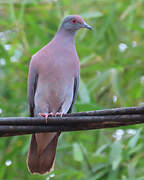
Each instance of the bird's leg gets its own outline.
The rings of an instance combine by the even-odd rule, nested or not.
[[[39,113],[39,115],[46,118],[46,125],[48,121],[48,119],[49,116],[54,116],[55,114],[51,112],[52,113]]]

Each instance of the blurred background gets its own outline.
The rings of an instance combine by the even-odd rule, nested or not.
[[[76,45],[80,60],[81,66],[81,80],[78,97],[74,110],[79,112],[82,111],[102,109],[106,108],[134,106],[144,105],[144,9],[144,0],[83,0],[81,1],[71,0],[0,0],[0,117],[19,116],[28,116],[27,89],[27,76],[29,63],[31,56],[51,40],[55,34],[60,23],[64,17],[70,14],[78,14],[82,16],[89,25],[93,26],[93,31],[89,31],[83,29],[78,32],[75,38]],[[5,180],[47,180],[51,179],[56,180],[61,180],[65,179],[72,180],[144,180],[144,129],[141,124],[136,126],[129,126],[122,128],[105,129],[99,130],[63,133],[60,138],[56,156],[55,169],[51,174],[42,176],[38,175],[32,175],[28,172],[26,164],[26,158],[30,140],[30,136],[23,136],[3,138],[0,139],[0,179]]]

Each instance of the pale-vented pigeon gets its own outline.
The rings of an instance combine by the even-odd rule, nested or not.
[[[77,30],[81,28],[85,28],[92,29],[80,16],[76,15],[70,15],[65,18],[59,28],[54,38],[45,46],[41,49],[34,55],[33,55],[30,63],[28,79],[28,96],[30,116],[32,117],[41,115],[47,118],[49,115],[58,113],[63,114],[71,112],[74,103],[76,99],[78,89],[80,73],[80,68],[79,61],[75,46],[74,40],[74,36]],[[51,171],[54,165],[57,144],[59,133],[38,133],[32,135],[31,143],[28,154],[28,159],[27,161],[29,169],[31,173],[38,173],[42,174],[47,173]]]

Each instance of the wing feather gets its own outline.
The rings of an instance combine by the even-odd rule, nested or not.
[[[78,74],[78,75],[74,80],[74,85],[73,94],[73,98],[72,103],[69,109],[68,113],[71,113],[72,111],[73,106],[76,100],[78,91],[80,78],[80,74]]]
[[[34,65],[33,67],[31,62],[28,76],[28,97],[29,107],[29,111],[30,117],[34,117],[34,110],[35,106],[34,102],[34,98],[37,86],[38,76],[38,74],[36,68],[34,68]]]

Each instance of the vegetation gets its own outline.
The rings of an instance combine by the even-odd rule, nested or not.
[[[89,24],[93,26],[93,31],[81,30],[76,34],[76,44],[81,64],[81,82],[79,90],[79,94],[74,111],[81,111],[101,109],[115,107],[136,106],[143,105],[144,95],[144,18],[144,13],[143,9],[144,5],[144,0],[107,0],[85,0],[81,1],[71,0],[28,0],[15,1],[17,0],[0,0],[0,115],[4,117],[13,116],[28,116],[27,93],[27,79],[28,67],[31,56],[51,40],[55,34],[62,19],[69,14],[80,14]],[[48,175],[41,176],[39,175],[31,175],[28,171],[26,165],[26,159],[30,136],[9,137],[0,139],[0,179],[7,180],[15,179],[16,180],[46,180],[51,179],[60,180],[64,179],[89,180],[144,180],[144,133],[142,125],[125,127],[120,129],[110,129],[64,133],[60,136],[55,166],[55,171]]]

